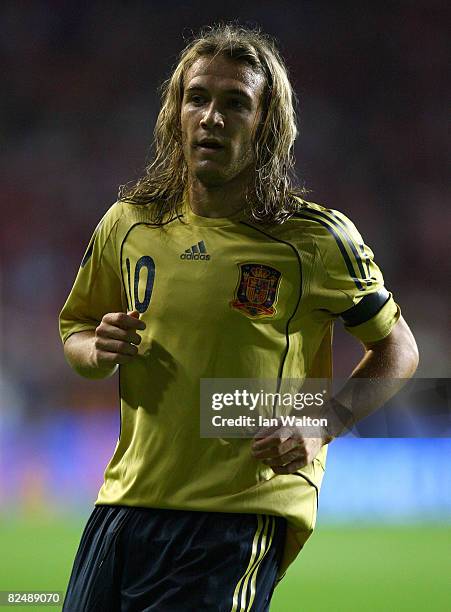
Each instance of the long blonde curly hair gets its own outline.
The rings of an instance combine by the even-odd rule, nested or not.
[[[259,30],[228,23],[207,27],[186,46],[172,75],[162,86],[162,105],[155,125],[152,161],[146,166],[144,175],[134,183],[120,186],[119,201],[147,206],[153,223],[161,226],[167,218],[179,215],[188,178],[187,166],[183,155],[181,125],[181,107],[184,90],[184,79],[189,69],[199,57],[224,55],[234,60],[246,63],[265,76],[265,86],[262,99],[263,117],[254,141],[255,179],[246,194],[246,210],[253,221],[263,223],[281,223],[292,215],[300,206],[299,198],[306,194],[306,188],[293,186],[294,172],[293,146],[297,133],[295,105],[296,98],[289,80],[287,70],[273,39]]]

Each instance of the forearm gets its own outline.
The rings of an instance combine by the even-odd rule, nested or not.
[[[369,415],[382,406],[403,387],[406,382],[414,373],[418,364],[418,353],[415,341],[405,321],[401,319],[387,338],[376,343],[366,345],[365,355],[355,368],[350,378],[335,397],[337,404],[332,409],[332,436],[339,435],[344,429],[348,429]]]
[[[64,345],[64,352],[66,359],[72,368],[80,375],[86,378],[93,379],[100,379],[109,377],[117,370],[117,364],[105,365],[99,366],[96,361],[94,348],[95,338],[95,330],[89,330],[72,334],[66,341]]]

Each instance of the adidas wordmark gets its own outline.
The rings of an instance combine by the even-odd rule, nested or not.
[[[189,260],[193,260],[197,261],[202,260],[207,261],[205,260],[210,260],[210,256],[207,251],[204,241],[201,241],[196,244],[185,250],[185,252],[180,255],[180,259]]]

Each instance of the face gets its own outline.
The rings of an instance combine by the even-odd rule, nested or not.
[[[181,110],[181,120],[183,151],[191,178],[199,181],[208,187],[216,187],[244,179],[249,180],[253,170],[254,155],[253,150],[253,138],[261,118],[260,104],[264,86],[264,77],[246,64],[223,56],[211,57],[207,56],[197,59],[186,75]]]

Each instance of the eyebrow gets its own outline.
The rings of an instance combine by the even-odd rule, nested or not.
[[[246,99],[250,102],[252,102],[251,96],[245,91],[241,89],[235,88],[230,89],[226,89],[224,93],[228,95],[235,95]],[[198,91],[202,91],[204,92],[208,91],[206,88],[199,85],[193,85],[186,88],[186,92]]]

